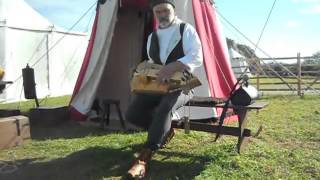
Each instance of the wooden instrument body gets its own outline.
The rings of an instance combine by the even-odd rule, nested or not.
[[[164,94],[175,91],[182,90],[188,90],[201,85],[201,82],[195,77],[188,73],[189,77],[188,78],[185,72],[177,72],[170,78],[169,82],[165,83],[160,83],[156,81],[157,75],[160,70],[163,66],[161,65],[144,62],[143,62],[138,65],[133,77],[131,81],[131,91],[135,93],[139,93],[160,94]]]

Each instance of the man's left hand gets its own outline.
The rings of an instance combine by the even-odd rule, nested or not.
[[[182,63],[178,61],[170,63],[167,65],[163,66],[159,72],[157,77],[157,81],[161,83],[167,83],[174,74],[175,73],[180,71],[182,72],[185,68],[186,70],[186,66]]]

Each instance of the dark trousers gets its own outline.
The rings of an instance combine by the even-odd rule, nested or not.
[[[126,120],[133,124],[146,130],[148,130],[148,136],[146,144],[146,147],[154,151],[159,148],[165,136],[170,129],[171,125],[171,117],[173,112],[177,109],[185,104],[189,100],[191,96],[184,95],[180,90],[176,92],[170,93],[163,95],[141,94],[136,94],[126,113]]]

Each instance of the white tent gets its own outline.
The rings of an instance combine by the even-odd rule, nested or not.
[[[91,37],[85,58],[78,78],[70,105],[73,118],[81,120],[85,119],[87,114],[90,110],[95,98],[104,99],[115,99],[120,101],[121,108],[122,112],[126,112],[131,96],[129,83],[134,69],[139,62],[145,58],[145,45],[146,37],[154,27],[153,17],[148,8],[148,0],[114,0],[102,1],[98,6]],[[196,70],[195,75],[200,78],[203,85],[195,90],[195,96],[224,98],[229,95],[235,80],[228,57],[227,50],[223,44],[225,42],[221,36],[216,18],[215,10],[211,1],[191,0],[177,0],[176,12],[179,18],[195,26],[202,42],[204,57],[204,63],[202,67]],[[189,113],[194,118],[202,118],[211,117],[215,115],[212,109],[202,109],[198,108]],[[110,112],[113,114],[117,117],[115,112]]]
[[[37,93],[38,97],[53,96],[57,96],[71,94],[80,68],[87,44],[87,35],[82,33],[68,32],[58,27],[51,23],[30,7],[27,3],[22,0],[0,0],[0,65],[5,71],[4,80],[15,82],[8,86],[0,97],[7,101],[16,101],[24,99],[23,90],[22,73],[22,69],[28,64],[34,68]]]
[[[233,71],[235,74],[237,78],[241,76],[240,75],[244,73],[251,77],[253,75],[250,72],[250,71],[247,61],[246,63],[246,58],[244,57],[236,51],[235,51],[232,47],[228,49],[230,58],[230,60]]]

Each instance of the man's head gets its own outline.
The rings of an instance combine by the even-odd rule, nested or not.
[[[162,28],[166,28],[170,26],[174,20],[175,16],[175,1],[173,0],[153,0],[151,5],[154,14],[157,18],[159,23],[159,27]]]

